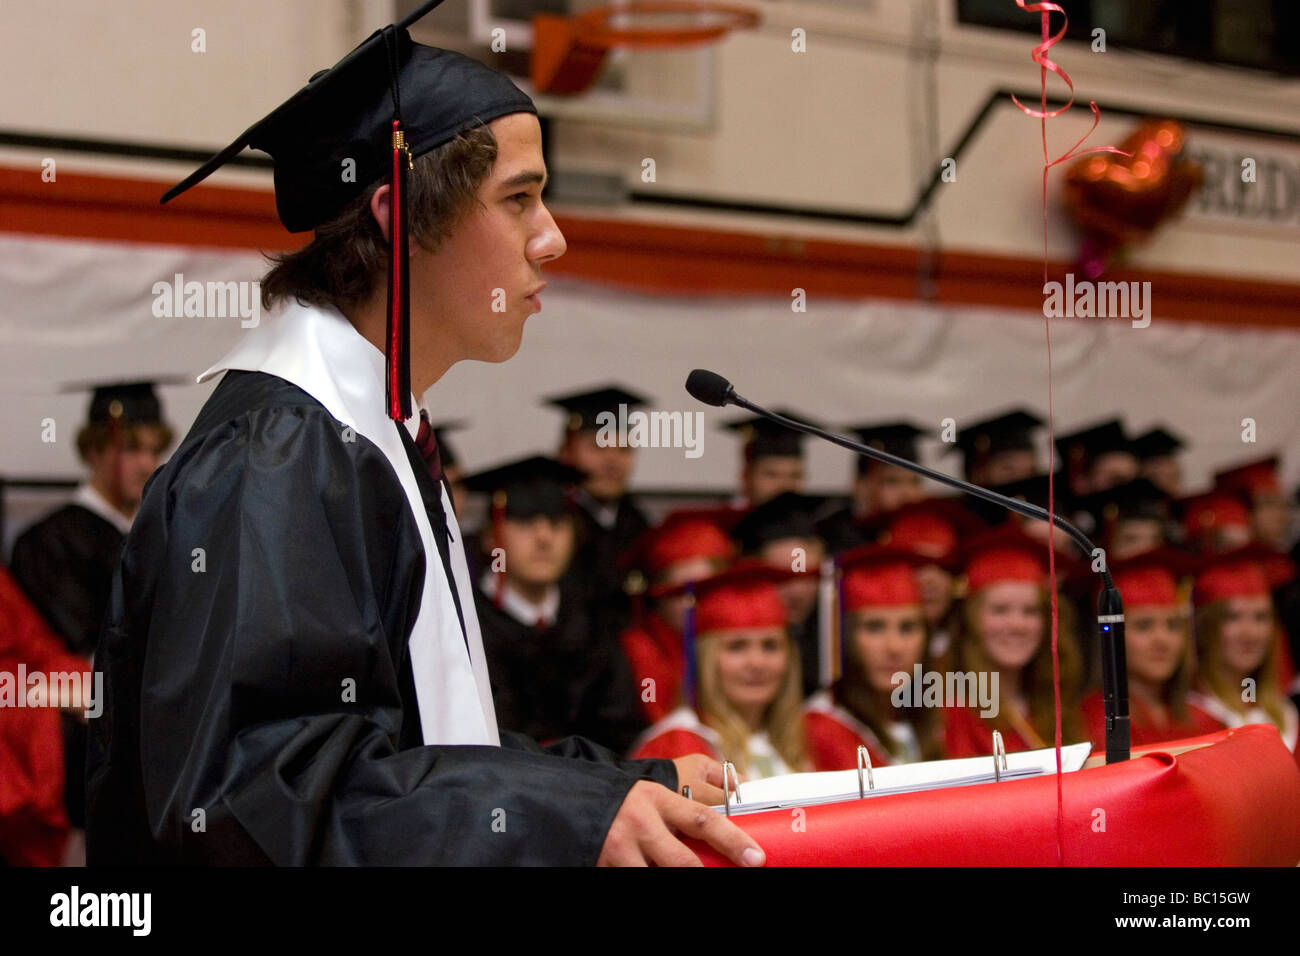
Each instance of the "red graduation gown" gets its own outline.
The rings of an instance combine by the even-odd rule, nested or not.
[[[1158,725],[1154,712],[1136,697],[1130,697],[1130,737],[1132,746],[1142,746],[1208,734],[1225,728],[1224,724],[1193,703],[1188,702],[1188,716],[1186,721]],[[1082,707],[1086,729],[1093,744],[1095,753],[1105,752],[1105,722],[1104,699],[1102,691],[1098,689],[1083,700]]]
[[[668,716],[678,705],[684,669],[684,657],[681,634],[654,612],[645,609],[621,635],[621,642],[640,699],[642,711],[648,723],[654,723]],[[653,680],[653,700],[647,700],[648,692],[645,679]]]
[[[961,707],[944,708],[944,750],[946,758],[951,759],[991,755],[993,751],[992,744],[992,732],[995,728],[992,719],[981,718],[977,708]],[[1005,749],[1008,753],[1040,749],[1043,744],[1029,742],[1014,728],[1001,729]]]
[[[830,692],[822,691],[810,698],[805,706],[803,719],[810,760],[815,771],[837,771],[857,768],[857,749],[861,744],[867,747],[873,767],[886,766],[893,762],[891,754],[882,745],[873,732],[844,708],[835,703]]]
[[[632,748],[631,759],[651,758],[674,759],[692,754],[704,754],[716,760],[723,761],[718,735],[712,729],[703,724],[693,710],[683,707],[675,710],[668,716],[647,730]]]
[[[60,863],[69,825],[64,803],[64,750],[60,711],[54,707],[5,707],[0,707],[0,858],[14,866],[54,866]],[[16,677],[20,663],[30,672],[54,673],[89,672],[89,661],[66,650],[61,639],[46,624],[19,589],[8,571],[0,566],[0,670]]]

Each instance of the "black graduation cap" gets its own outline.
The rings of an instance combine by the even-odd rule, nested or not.
[[[63,393],[90,392],[91,398],[86,421],[91,424],[116,422],[124,426],[164,424],[161,404],[156,392],[158,386],[192,384],[192,378],[177,376],[167,376],[145,380],[131,381],[62,383],[58,390]]]
[[[761,416],[753,416],[725,423],[723,427],[738,434],[745,443],[744,455],[748,463],[764,457],[802,457],[804,434],[788,428]],[[786,409],[775,409],[777,415],[807,424],[816,426],[818,424]]]
[[[915,462],[918,458],[917,440],[920,436],[928,434],[925,430],[903,422],[858,425],[849,429],[862,443],[874,448]],[[873,463],[871,459],[859,455],[857,463],[858,474],[864,474]]]
[[[963,455],[966,469],[970,470],[977,462],[986,460],[991,456],[1006,452],[1035,450],[1032,431],[1044,425],[1044,420],[1024,409],[1015,409],[996,416],[969,424],[958,432],[956,445]]]
[[[568,413],[565,428],[569,431],[595,430],[600,427],[596,418],[603,412],[609,412],[617,417],[619,405],[625,405],[630,409],[647,405],[648,399],[614,385],[609,385],[601,388],[545,399],[547,404],[558,407]]]
[[[730,534],[745,554],[752,554],[758,551],[767,543],[781,539],[819,537],[817,514],[827,501],[825,497],[808,495],[792,492],[784,492],[749,511],[731,530]]]
[[[502,511],[506,518],[524,520],[541,515],[555,516],[567,513],[569,506],[566,488],[584,480],[584,472],[543,456],[530,456],[467,477],[464,482],[467,491],[491,494],[493,511]]]
[[[1056,437],[1055,444],[1063,466],[1072,474],[1079,470],[1086,470],[1099,456],[1112,452],[1132,453],[1132,441],[1125,433],[1120,420],[1116,418],[1097,423],[1069,434]]]
[[[1045,472],[1011,482],[995,485],[990,489],[1003,495],[1047,509],[1049,494],[1049,475]],[[967,509],[990,524],[1001,524],[1010,512],[1002,505],[971,497],[963,502]],[[1061,514],[1069,509],[1071,496],[1064,476],[1060,471],[1054,474],[1053,488],[1056,499],[1056,511]]]
[[[348,203],[381,178],[391,181],[388,349],[388,413],[399,421],[410,417],[409,354],[408,224],[406,213],[406,176],[413,159],[451,140],[464,131],[512,113],[537,111],[531,100],[504,75],[462,54],[413,43],[406,28],[442,2],[431,0],[397,23],[375,32],[331,68],[314,74],[308,84],[161,197],[163,204],[197,184],[248,147],[269,153],[274,161],[274,183],[278,215],[289,232],[307,231],[328,222]]]
[[[1095,518],[1098,528],[1120,520],[1148,519],[1164,521],[1170,518],[1170,496],[1147,479],[1139,478],[1087,496],[1080,500],[1079,505]]]
[[[1147,461],[1154,458],[1172,455],[1185,447],[1185,442],[1178,436],[1161,427],[1156,427],[1133,439],[1130,444],[1130,449],[1140,461]]]

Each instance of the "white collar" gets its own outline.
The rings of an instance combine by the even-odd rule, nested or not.
[[[557,619],[561,600],[559,584],[550,585],[541,603],[535,604],[527,599],[507,581],[502,582],[501,609],[526,626],[533,627],[542,619],[553,625]],[[501,573],[489,570],[484,572],[480,582],[482,591],[490,597],[495,597],[497,584],[496,577]]]
[[[115,527],[124,535],[128,534],[131,528],[132,521],[111,505],[91,483],[85,482],[78,487],[73,497],[72,501],[97,515],[107,521]]]
[[[460,530],[444,485],[440,489],[452,541],[450,552],[454,582],[448,582],[406,448],[385,410],[385,362],[383,354],[359,333],[338,310],[294,303],[245,332],[232,352],[197,378],[201,382],[227,369],[261,371],[289,381],[317,400],[335,420],[370,440],[383,453],[407,497],[408,507],[419,531],[425,558],[425,575],[418,614],[408,642],[424,744],[499,744],[494,706]],[[404,423],[412,438],[418,435],[419,417],[414,415]],[[464,636],[457,615],[453,586],[464,616]]]
[[[618,498],[612,502],[603,502],[597,499],[584,489],[578,488],[573,496],[575,500],[604,530],[610,530],[616,525],[620,501]]]

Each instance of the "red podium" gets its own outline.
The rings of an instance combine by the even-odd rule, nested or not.
[[[1138,749],[1127,763],[1091,765],[1063,776],[1063,863],[1073,866],[1295,866],[1300,860],[1300,767],[1271,725],[1255,725]],[[732,817],[766,850],[768,866],[1049,866],[1057,864],[1057,792],[1055,775],[870,798],[802,808],[773,810]],[[707,865],[729,865],[711,848],[695,842],[693,848]]]

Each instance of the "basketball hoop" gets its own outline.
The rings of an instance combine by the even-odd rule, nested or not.
[[[597,7],[572,17],[541,14],[532,17],[534,40],[530,66],[531,82],[538,93],[573,94],[586,90],[603,64],[608,50],[619,47],[665,49],[716,42],[732,30],[756,27],[760,21],[759,12],[743,6],[699,0],[632,0],[622,5]]]

